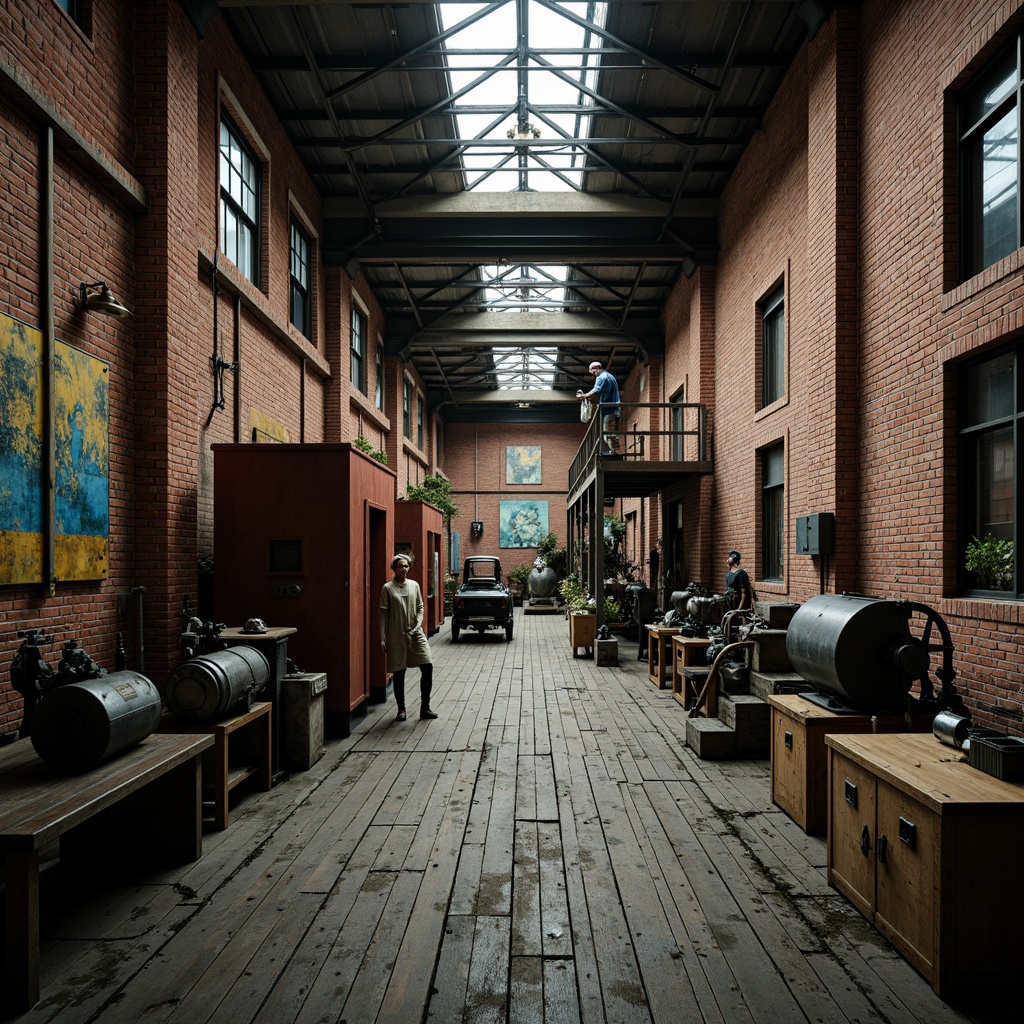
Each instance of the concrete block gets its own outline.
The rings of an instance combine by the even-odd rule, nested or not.
[[[719,704],[719,717],[726,725],[734,730],[736,737],[736,757],[768,757],[770,747],[770,706],[762,700],[751,695],[737,695],[723,698]]]
[[[770,695],[789,694],[807,692],[812,692],[817,688],[805,680],[799,674],[792,672],[761,672],[752,670],[750,678],[750,693],[763,699]]]
[[[602,640],[598,638],[595,642],[595,651],[596,665],[599,667],[616,667],[618,664],[618,641],[614,639]]]
[[[686,743],[699,759],[728,759],[736,757],[736,733],[717,718],[687,718],[686,723]]]
[[[749,638],[757,643],[754,649],[752,666],[755,671],[792,671],[793,667],[786,648],[786,630],[766,630],[758,629],[750,634]]]
[[[765,621],[770,629],[786,629],[800,606],[799,603],[768,600],[756,600],[754,606],[754,610],[758,617]]]

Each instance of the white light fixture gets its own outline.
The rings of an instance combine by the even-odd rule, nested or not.
[[[91,284],[81,283],[80,287],[81,305],[83,309],[89,310],[122,319],[131,316],[131,311],[121,304],[114,296],[111,290],[103,281]]]
[[[507,138],[518,141],[522,141],[539,138],[541,134],[540,130],[530,123],[520,123],[516,127],[508,129],[506,133]]]

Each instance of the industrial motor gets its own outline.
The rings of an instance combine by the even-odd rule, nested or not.
[[[851,706],[881,710],[902,709],[913,681],[917,679],[927,680],[930,658],[928,645],[912,636],[909,625],[912,609],[920,609],[934,616],[929,609],[906,602],[847,595],[823,594],[810,599],[797,610],[787,630],[787,651],[794,670],[809,682],[818,685],[848,702]]]
[[[120,671],[99,678],[65,684],[51,691],[42,698],[34,710],[31,739],[34,748],[41,759],[62,770],[79,771],[88,769],[139,742],[156,730],[163,714],[159,691],[149,679],[133,671]]]
[[[258,649],[244,645],[200,655],[180,664],[169,676],[166,689],[166,699],[169,710],[179,718],[196,721],[209,719],[223,714],[239,703],[251,704],[253,696],[264,688],[270,679],[270,667],[266,658]]]

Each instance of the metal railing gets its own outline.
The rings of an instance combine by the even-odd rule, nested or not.
[[[620,428],[616,435],[618,442],[618,454],[610,457],[629,462],[668,462],[701,463],[708,461],[706,405],[691,403],[620,403]],[[570,465],[568,485],[570,494],[583,476],[590,472],[602,451],[602,406],[598,404],[575,457]],[[649,423],[665,424],[656,428],[622,428],[636,418],[638,410],[659,410],[661,414],[649,412],[642,417]]]

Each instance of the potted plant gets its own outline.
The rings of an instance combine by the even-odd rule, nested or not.
[[[625,613],[621,602],[614,597],[610,596],[605,596],[602,607],[603,621],[614,631],[620,631],[624,628],[625,618]]]
[[[575,658],[580,647],[592,652],[596,636],[596,609],[588,598],[579,575],[572,572],[559,583],[559,593],[566,605],[570,629],[570,645]]]
[[[509,569],[506,576],[509,589],[513,596],[514,601],[521,604],[523,595],[529,579],[531,568],[527,565],[516,565]]]
[[[980,589],[1005,591],[1011,589],[1013,576],[1014,554],[1014,545],[1012,540],[999,540],[989,533],[984,538],[972,537],[966,548],[965,569],[976,577]]]

